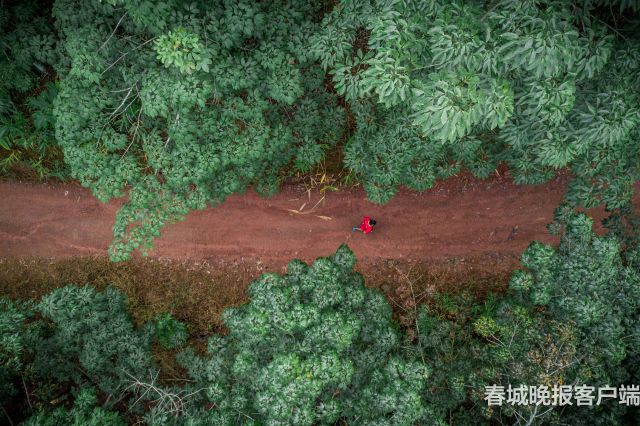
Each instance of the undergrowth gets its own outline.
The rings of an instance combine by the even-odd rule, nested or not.
[[[264,272],[284,272],[276,268],[249,262],[185,262],[151,259],[136,259],[119,263],[110,262],[108,258],[95,256],[52,260],[39,258],[0,258],[0,294],[13,299],[39,299],[54,289],[72,283],[80,285],[89,284],[101,290],[111,284],[126,294],[130,312],[138,325],[151,321],[158,315],[167,312],[178,320],[188,324],[191,337],[203,340],[214,332],[224,332],[221,320],[222,311],[226,308],[240,305],[248,300],[245,290],[250,282]],[[443,292],[454,294],[469,290],[482,299],[490,292],[500,292],[505,289],[516,260],[485,257],[474,259],[456,259],[427,263],[393,260],[381,261],[374,263],[360,262],[357,268],[364,276],[367,286],[380,289],[390,302],[400,323],[405,322],[414,302],[407,286],[409,278],[414,292],[420,295],[420,302],[427,301],[432,294]]]

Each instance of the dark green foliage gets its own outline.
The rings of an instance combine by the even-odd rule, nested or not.
[[[633,0],[424,1],[375,0],[328,2],[187,1],[57,0],[51,4],[9,2],[0,15],[0,37],[4,47],[0,68],[6,77],[0,84],[0,139],[3,169],[26,162],[42,176],[66,176],[54,138],[63,152],[70,174],[102,201],[129,196],[116,218],[110,258],[123,261],[139,246],[146,252],[165,224],[181,219],[192,210],[223,202],[227,196],[252,186],[262,194],[273,194],[287,173],[309,171],[345,135],[344,164],[361,180],[371,200],[382,203],[390,200],[400,185],[421,191],[465,168],[485,179],[503,162],[519,184],[539,184],[552,178],[559,169],[570,168],[574,176],[566,196],[571,205],[622,207],[633,195],[633,185],[640,177],[640,55],[638,3]],[[28,101],[32,89],[42,90],[54,69],[60,81],[39,97]]]
[[[592,232],[592,220],[581,214],[568,218],[559,248],[555,249],[534,242],[523,255],[522,263],[529,271],[514,276],[511,286],[532,303],[545,306],[551,315],[561,320],[572,320],[580,333],[578,349],[583,355],[580,367],[582,377],[597,383],[622,383],[626,378],[624,360],[640,347],[640,337],[637,319],[640,312],[640,275],[633,267],[624,264],[620,251],[620,243],[612,234],[601,238]]]
[[[419,190],[430,187],[435,179],[449,177],[464,165],[479,177],[485,177],[501,162],[506,162],[517,183],[534,184],[548,181],[559,168],[570,167],[576,177],[567,194],[568,201],[588,207],[604,203],[610,208],[619,207],[631,198],[633,184],[640,176],[638,167],[640,119],[639,26],[637,1],[582,1],[579,8],[573,2],[537,0],[485,2],[457,1],[404,2],[398,1],[342,1],[323,20],[323,30],[313,37],[313,51],[322,66],[332,74],[337,91],[344,95],[355,115],[357,130],[346,146],[345,163],[362,177],[370,200],[386,203],[400,184]],[[336,48],[328,47],[337,39]]]
[[[57,92],[56,85],[47,82],[51,77],[51,71],[47,64],[54,64],[57,60],[57,38],[52,24],[46,15],[47,8],[37,3],[7,1],[3,3],[0,15],[0,44],[2,51],[0,55],[0,142],[0,173],[6,175],[21,166],[31,169],[41,178],[50,177],[64,178],[66,174],[60,150],[55,143],[53,112],[53,101]]]
[[[44,2],[32,1],[4,1],[0,13],[0,41],[2,52],[0,56],[0,73],[3,77],[0,82],[0,91],[5,92],[12,90],[19,92],[26,92],[36,87],[41,73],[45,72],[45,65],[57,62],[57,38],[49,16],[46,13],[50,10]]]
[[[53,291],[42,299],[38,306],[39,311],[50,326],[50,332],[37,343],[33,367],[37,375],[61,382],[70,380],[79,384],[87,382],[95,384],[102,392],[115,396],[124,389],[130,380],[130,376],[140,377],[152,368],[153,364],[150,355],[151,332],[146,330],[136,330],[126,310],[124,297],[120,292],[112,288],[108,288],[102,293],[88,286],[82,287],[69,286]]]
[[[584,407],[566,407],[540,410],[533,406],[517,406],[487,407],[484,397],[484,386],[492,384],[513,385],[620,385],[637,381],[637,365],[640,334],[640,270],[624,264],[631,254],[621,252],[619,241],[612,235],[598,236],[591,230],[592,222],[586,215],[565,212],[561,223],[561,242],[557,248],[533,242],[520,260],[526,269],[516,271],[512,276],[509,295],[498,299],[490,299],[482,306],[467,298],[460,298],[448,304],[446,299],[423,311],[418,320],[419,334],[418,354],[426,359],[433,372],[425,397],[443,415],[448,413],[454,424],[477,424],[493,419],[501,422],[525,424],[530,420],[542,424],[623,424],[626,416],[633,416],[633,407],[626,408],[615,402],[588,409]],[[478,407],[477,412],[485,418],[480,422],[467,407],[471,403]]]
[[[635,409],[610,401],[596,407],[544,407],[532,405],[489,407],[484,399],[486,385],[629,385],[639,381],[640,315],[640,272],[637,247],[623,251],[614,233],[599,237],[592,231],[590,218],[567,210],[558,211],[560,243],[557,248],[533,242],[521,257],[523,268],[512,275],[509,293],[479,301],[468,295],[453,296],[441,295],[419,310],[414,329],[404,333],[393,325],[390,306],[379,292],[364,287],[362,277],[353,271],[355,257],[344,244],[332,257],[318,259],[311,265],[292,260],[285,275],[265,274],[249,287],[251,302],[224,312],[227,335],[210,337],[205,356],[188,347],[176,357],[192,379],[182,382],[159,380],[149,343],[154,335],[169,348],[184,345],[185,327],[166,313],[141,329],[134,328],[124,308],[122,295],[111,288],[103,292],[71,286],[50,293],[35,309],[5,301],[0,305],[0,355],[3,383],[28,386],[36,414],[27,424],[100,424],[120,421],[113,409],[127,409],[120,414],[155,425],[176,424],[333,424],[338,423],[378,425],[449,424],[633,424]],[[3,386],[3,398],[25,399],[21,386]],[[87,385],[96,387],[97,395]]]
[[[486,424],[492,419],[511,424],[536,418],[535,406],[516,406],[488,407],[485,399],[485,386],[494,384],[513,385],[549,385],[566,383],[567,377],[564,367],[575,360],[575,330],[570,323],[566,324],[548,316],[538,313],[507,298],[495,299],[491,298],[482,305],[471,297],[464,295],[460,297],[439,299],[433,306],[423,309],[418,318],[419,335],[416,349],[434,372],[426,388],[425,399],[453,424]],[[553,418],[553,413],[547,413],[545,419]]]
[[[25,368],[23,360],[28,349],[31,345],[36,334],[36,329],[25,324],[28,318],[33,315],[33,310],[31,306],[17,303],[0,298],[0,403],[4,403],[9,398],[15,395],[17,392],[13,382],[24,373]]]
[[[52,77],[49,65],[57,62],[57,37],[47,13],[48,9],[45,4],[37,2],[20,2],[8,1],[3,3],[0,13],[0,47],[3,51],[0,55],[0,101],[0,173],[4,175],[9,173],[18,166],[24,166],[36,172],[40,178],[53,177],[63,178],[67,175],[60,151],[56,144],[53,128],[54,124],[52,106],[57,90],[54,84],[46,82]]]
[[[127,397],[133,380],[153,374],[154,364],[151,353],[151,340],[154,332],[151,328],[135,329],[127,312],[123,295],[111,287],[100,293],[90,287],[67,286],[45,295],[38,304],[22,304],[0,299],[0,400],[4,406],[18,409],[20,399],[26,400],[23,405],[24,412],[17,411],[6,414],[16,419],[28,412],[27,408],[40,412],[28,420],[28,424],[66,425],[71,424],[124,424],[118,415],[108,411],[118,400]],[[68,398],[69,389],[74,389],[74,407],[70,410],[59,408],[50,413],[48,411]],[[100,404],[106,411],[96,406],[96,393],[94,387],[98,389],[103,398]]]
[[[187,328],[185,324],[177,320],[170,313],[165,313],[158,316],[155,321],[155,337],[163,348],[168,349],[175,349],[184,345],[188,337]]]
[[[603,225],[609,229],[617,238],[621,243],[626,253],[627,260],[632,263],[636,262],[633,257],[633,253],[637,252],[637,249],[640,245],[640,216],[635,210],[633,204],[630,202],[611,212],[603,221]]]
[[[311,267],[297,260],[290,263],[287,275],[265,274],[249,288],[251,302],[239,308],[226,310],[224,318],[230,333],[223,338],[216,337],[209,341],[207,358],[199,358],[189,351],[182,355],[182,360],[197,383],[196,387],[205,389],[206,400],[216,408],[205,413],[208,424],[232,424],[248,422],[252,424],[332,424],[340,419],[361,424],[411,424],[419,420],[429,422],[434,419],[420,401],[420,392],[429,372],[419,363],[405,361],[399,351],[399,334],[391,325],[391,310],[381,294],[365,288],[360,275],[352,271],[355,259],[347,246],[343,246],[330,258],[319,258]]]
[[[73,176],[103,201],[128,194],[129,198],[117,216],[110,254],[114,260],[126,259],[136,247],[149,248],[163,225],[181,218],[190,211],[221,202],[230,194],[244,191],[249,184],[264,194],[271,194],[277,189],[282,170],[292,165],[304,171],[322,158],[324,150],[339,139],[343,113],[336,105],[335,97],[323,91],[323,72],[318,72],[308,52],[308,38],[320,26],[311,20],[319,8],[312,2],[281,3],[242,1],[194,2],[82,1],[61,0],[55,2],[53,10],[65,55],[56,69],[61,77],[60,93],[55,102],[56,138],[62,147]]]
[[[97,401],[95,389],[86,387],[78,390],[74,400],[73,406],[70,410],[60,407],[49,413],[43,413],[37,414],[29,418],[22,424],[26,426],[123,426],[127,423],[115,412],[109,411],[97,406]]]

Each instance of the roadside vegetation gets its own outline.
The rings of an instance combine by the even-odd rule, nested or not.
[[[302,174],[312,177],[327,160],[336,167],[338,178],[363,185],[370,201],[387,203],[401,185],[420,191],[465,169],[482,179],[505,165],[517,184],[538,184],[553,178],[558,170],[568,168],[573,176],[565,199],[574,206],[620,208],[633,197],[633,184],[639,179],[640,127],[640,55],[638,2],[625,0],[501,1],[452,1],[232,2],[96,0],[88,1],[57,0],[53,1],[4,1],[0,19],[0,68],[5,76],[0,83],[0,167],[4,173],[25,167],[40,177],[55,176],[76,179],[102,201],[127,197],[116,218],[110,255],[113,260],[126,260],[135,249],[149,249],[165,224],[180,220],[192,210],[213,206],[251,186],[266,195],[275,193],[285,178]]]
[[[638,408],[611,399],[592,406],[487,405],[486,386],[616,386],[640,384],[640,221],[631,202],[640,174],[640,3],[634,0],[363,1],[0,0],[0,174],[3,178],[76,180],[102,202],[124,199],[115,219],[109,258],[37,259],[0,259],[0,418],[13,425],[147,424],[152,425],[314,425],[637,424]],[[519,260],[503,258],[452,259],[440,263],[390,261],[359,265],[346,244],[309,264],[294,259],[284,271],[260,263],[221,261],[202,263],[141,259],[167,225],[252,187],[265,196],[276,193],[284,182],[296,182],[322,195],[344,186],[361,185],[372,203],[388,203],[401,186],[420,192],[457,173],[482,178],[507,172],[518,185],[541,184],[564,172],[572,177],[549,231],[560,239],[556,246],[532,242]],[[575,211],[596,206],[607,208],[606,235],[594,234],[590,217]],[[293,213],[306,214],[314,208],[305,204]]]
[[[497,383],[548,385],[638,383],[637,361],[640,344],[640,255],[612,233],[601,237],[593,233],[591,220],[586,215],[560,212],[556,230],[562,237],[558,248],[533,242],[521,257],[522,268],[512,273],[507,290],[480,298],[468,291],[454,295],[435,292],[427,297],[406,272],[397,277],[397,288],[405,287],[410,296],[395,314],[389,299],[377,290],[365,287],[362,275],[354,271],[355,257],[344,244],[331,257],[318,259],[310,265],[294,259],[284,274],[264,273],[248,287],[246,296],[233,295],[221,315],[220,304],[208,310],[210,329],[204,332],[188,313],[212,300],[188,300],[194,283],[185,283],[186,300],[176,296],[176,283],[163,286],[166,271],[159,267],[156,295],[106,285],[65,285],[27,299],[1,299],[0,308],[1,395],[5,414],[30,424],[112,424],[141,421],[151,424],[451,424],[516,423],[633,424],[635,409],[610,400],[593,407],[539,407],[535,405],[488,407],[484,400],[486,386]],[[156,298],[145,310],[145,297]],[[203,285],[223,298],[212,285]]]

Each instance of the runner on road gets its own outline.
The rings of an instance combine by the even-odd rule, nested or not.
[[[368,216],[364,216],[362,221],[360,225],[356,227],[353,227],[352,232],[357,231],[355,230],[360,231],[365,233],[366,234],[367,234],[373,231],[373,227],[376,225],[376,221]]]

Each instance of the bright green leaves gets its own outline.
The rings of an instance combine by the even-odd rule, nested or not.
[[[537,140],[537,146],[532,150],[538,159],[539,163],[544,166],[550,166],[556,169],[563,167],[571,163],[579,152],[579,144],[571,133],[570,129],[559,127],[550,131],[542,132],[541,138]]]
[[[200,43],[197,35],[188,32],[183,28],[179,27],[165,35],[158,37],[154,43],[154,47],[157,54],[157,59],[167,67],[174,66],[183,73],[190,74],[195,71],[201,71],[208,72],[211,61],[208,53],[202,44]]]
[[[114,239],[109,248],[109,256],[114,261],[128,260],[132,251],[142,246],[144,254],[151,249],[153,239],[160,236],[160,231],[165,224],[182,219],[189,211],[185,198],[171,192],[170,188],[164,187],[155,179],[149,176],[142,179],[128,192],[129,200],[118,211],[113,228]],[[182,184],[189,183],[186,178]]]
[[[578,47],[579,33],[573,26],[572,16],[568,8],[560,3],[552,3],[545,7],[538,7],[535,1],[528,0],[521,2],[502,1],[489,14],[489,19],[500,31],[496,34],[500,45],[498,49],[500,60],[506,70],[520,70],[533,74],[536,78],[553,77],[558,77],[568,70],[580,55],[580,51]]]
[[[484,82],[482,114],[482,122],[486,129],[490,130],[503,127],[512,116],[514,112],[514,94],[508,82],[504,80],[500,80],[491,78]]]
[[[325,408],[318,414],[314,413],[317,400],[321,395],[324,388],[334,388],[345,381],[350,381],[353,374],[351,365],[342,361],[334,354],[329,354],[301,359],[296,354],[284,354],[275,356],[273,361],[255,379],[265,386],[255,394],[255,406],[262,418],[266,418],[273,422],[293,422],[297,424],[312,424],[319,420],[326,422],[335,422],[341,413],[329,403],[329,407]]]
[[[479,79],[472,75],[459,76],[441,73],[430,75],[429,82],[424,85],[424,90],[416,90],[416,99],[413,105],[415,112],[413,119],[413,124],[419,127],[424,134],[436,140],[452,142],[470,133],[473,127],[481,122],[483,96],[479,88]]]
[[[501,133],[502,140],[515,149],[523,149],[527,151],[538,167],[551,167],[556,169],[569,165],[586,145],[576,137],[572,124],[566,119],[574,106],[576,86],[573,80],[545,79],[547,80],[527,80],[518,88],[516,100],[516,119],[507,124]],[[514,167],[514,174],[519,175],[521,166],[528,167],[532,166],[515,161],[510,164]],[[531,178],[524,178],[524,182]]]
[[[426,22],[424,29],[427,33],[427,44],[430,55],[431,65],[437,70],[447,69],[457,71],[481,69],[487,73],[496,69],[495,58],[491,46],[488,42],[490,38],[489,28],[484,21],[477,18],[480,12],[477,5],[471,2],[453,1],[446,6],[438,5],[439,13],[435,14],[434,21]]]
[[[310,49],[313,54],[320,62],[320,64],[324,70],[330,69],[342,63],[351,53],[351,45],[354,35],[354,31],[349,28],[341,29],[328,25],[321,29],[314,37],[311,41]]]
[[[556,126],[563,122],[567,115],[573,108],[576,88],[574,80],[559,81],[550,79],[548,80],[536,80],[525,83],[524,93],[518,97],[517,104],[520,114],[526,116],[528,120],[533,121],[541,120],[552,126]]]
[[[375,126],[367,115],[355,114],[357,129],[345,152],[345,163],[363,177],[369,198],[381,202],[389,199],[399,184],[425,189],[435,177],[449,176],[463,164],[449,146],[437,147],[442,143],[454,146],[466,138],[490,139],[471,156],[465,154],[464,164],[478,176],[487,176],[499,161],[507,162],[517,183],[535,184],[545,182],[561,167],[570,166],[580,181],[570,188],[568,199],[593,205],[606,201],[611,207],[619,205],[629,193],[630,183],[637,178],[615,180],[614,175],[636,175],[637,168],[624,158],[636,158],[640,149],[631,135],[636,130],[637,94],[640,83],[637,58],[638,40],[615,41],[616,34],[607,29],[599,12],[589,5],[578,13],[567,2],[526,0],[521,2],[501,1],[491,5],[464,1],[409,4],[402,2],[384,2],[349,20],[339,10],[350,10],[353,2],[345,1],[324,18],[323,24],[328,27],[356,29],[351,52],[342,48],[345,59],[331,63],[319,52],[315,55],[332,74],[336,88],[355,111],[363,101],[375,101]],[[606,108],[594,115],[585,105],[593,105],[598,92],[615,100],[618,87],[630,87],[623,107],[613,104],[614,113]],[[599,148],[607,140],[617,147],[606,152]],[[419,148],[409,139],[415,137],[429,147]],[[410,123],[398,111],[410,112]],[[365,42],[368,49],[360,51]]]
[[[429,372],[422,366],[397,356],[400,340],[392,324],[390,307],[381,294],[364,287],[362,277],[352,271],[355,261],[353,254],[346,246],[341,246],[331,258],[318,258],[311,266],[296,260],[290,262],[287,275],[265,274],[249,288],[250,302],[238,308],[226,310],[223,317],[229,329],[229,335],[210,339],[208,356],[202,359],[196,357],[190,350],[180,358],[197,382],[195,386],[206,388],[208,401],[216,405],[215,415],[220,419],[241,411],[258,422],[267,424],[286,423],[294,419],[296,424],[333,424],[341,418],[350,423],[377,424],[391,418],[398,419],[395,424],[409,424],[429,420],[420,395]]]
[[[333,75],[333,81],[337,92],[348,100],[353,101],[361,97],[366,93],[368,88],[363,75],[359,70],[366,68],[368,64],[366,62],[371,58],[371,54],[364,54],[359,50],[353,58],[346,58],[345,64],[337,64],[335,68],[329,72]]]
[[[174,72],[163,70],[152,70],[143,76],[141,87],[139,93],[144,114],[150,117],[162,117],[170,123],[178,121],[176,117],[180,112],[188,114],[189,110],[193,108],[204,108],[207,101],[213,94],[214,89],[209,81],[199,79],[193,75],[179,76]]]
[[[378,102],[388,108],[405,102],[411,95],[410,79],[408,69],[404,66],[400,65],[400,61],[388,55],[382,54],[366,61],[368,68],[362,73],[363,77],[363,84],[366,89],[362,92],[368,94],[369,90],[378,95]]]
[[[628,139],[631,133],[640,126],[640,102],[637,95],[620,91],[613,91],[608,93],[602,93],[587,101],[577,113],[577,134],[588,146],[605,148],[613,147],[622,141]]]
[[[464,32],[455,25],[447,25],[442,27],[435,26],[429,30],[429,35],[432,42],[430,49],[432,55],[432,59],[436,68],[443,68],[448,67],[452,68],[475,69],[481,64],[486,54],[484,44],[479,38]]]

